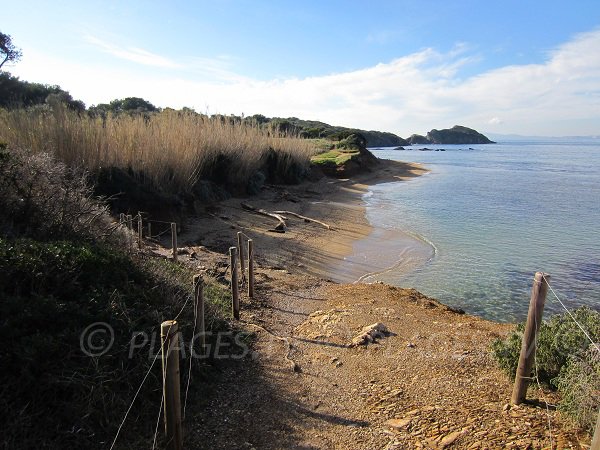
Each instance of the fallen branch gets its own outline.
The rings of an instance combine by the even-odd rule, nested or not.
[[[321,225],[326,228],[326,229],[331,230],[331,226],[325,223],[315,219],[304,216],[301,215],[290,211],[274,211],[275,214],[285,214],[294,216],[304,220],[306,222],[313,222]]]
[[[284,233],[286,228],[286,222],[285,224],[286,217],[276,213],[271,213],[263,209],[257,208],[243,202],[241,202],[242,209],[249,211],[265,216],[272,218],[278,221],[277,226],[273,229],[267,231],[270,231]]]

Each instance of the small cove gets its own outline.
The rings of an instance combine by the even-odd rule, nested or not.
[[[372,149],[373,153],[380,158],[422,163],[432,172],[406,182],[373,185],[364,197],[368,218],[374,229],[370,236],[354,243],[353,252],[340,267],[339,273],[361,273],[365,282],[380,281],[404,287],[413,287],[443,302],[489,319],[506,322],[521,320],[526,316],[531,281],[535,272],[541,270],[550,274],[553,287],[571,308],[582,305],[600,309],[600,144],[592,140],[579,142],[557,141],[533,141],[480,145],[443,146],[427,145],[435,151],[419,151],[423,146],[412,146],[410,150]],[[559,312],[561,307],[549,297],[547,303],[547,311]]]

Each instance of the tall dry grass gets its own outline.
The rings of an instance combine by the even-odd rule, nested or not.
[[[308,141],[237,121],[169,110],[149,116],[137,115],[108,116],[107,118],[82,116],[62,108],[56,108],[51,111],[39,109],[0,111],[0,140],[13,146],[52,154],[70,166],[86,168],[95,174],[100,168],[116,167],[131,171],[144,181],[169,192],[189,191],[202,176],[210,176],[217,162],[225,159],[228,163],[230,181],[243,185],[274,150],[279,165],[307,165],[310,158],[316,151],[314,144]],[[287,167],[278,167],[285,172]]]

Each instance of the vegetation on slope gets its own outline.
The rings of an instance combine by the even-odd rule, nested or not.
[[[208,181],[236,192],[244,193],[262,182],[299,182],[307,173],[312,155],[316,152],[315,145],[309,140],[296,138],[279,130],[264,128],[220,117],[207,117],[196,113],[167,110],[149,115],[139,114],[110,114],[104,117],[79,114],[57,105],[54,109],[20,109],[0,112],[0,138],[14,147],[31,149],[35,153],[51,153],[69,166],[86,168],[98,180],[113,184],[102,193],[110,195],[126,191],[113,177],[115,169],[150,189],[153,194],[177,195],[183,201],[191,196],[191,202],[203,187],[202,181]]]
[[[65,91],[58,86],[23,81],[7,72],[0,72],[0,108],[11,109],[23,108],[61,103],[74,110],[82,113],[85,109],[85,105],[82,101],[73,99],[69,92]]]
[[[329,150],[318,154],[311,158],[311,162],[315,165],[320,167],[325,174],[336,177],[346,177],[361,172],[370,171],[377,162],[376,158],[366,147],[366,140],[361,134],[351,134],[346,138],[332,145]]]
[[[0,221],[0,332],[4,344],[0,352],[2,365],[0,406],[11,413],[4,420],[4,432],[0,440],[2,448],[108,448],[145,374],[151,371],[130,413],[120,440],[120,448],[150,448],[161,394],[160,360],[150,369],[159,348],[158,332],[160,321],[179,317],[184,338],[190,343],[193,319],[190,297],[191,273],[183,267],[167,261],[123,252],[125,237],[121,228],[115,228],[104,204],[90,197],[90,188],[81,182],[83,175],[46,155],[13,150],[2,147],[0,154],[0,206],[4,212]],[[217,330],[225,327],[226,289],[207,279],[207,324],[209,329]],[[105,354],[85,353],[95,347],[104,348],[111,339],[109,328],[115,340]],[[135,332],[148,337],[147,345],[130,346]],[[192,368],[192,377],[202,376],[203,370],[196,361]],[[99,322],[103,333],[89,334]]]
[[[268,125],[288,132],[292,131],[301,137],[309,139],[326,139],[332,141],[337,141],[342,140],[353,134],[359,134],[365,137],[367,147],[386,147],[408,145],[407,141],[392,133],[370,130],[370,131],[359,129],[337,126],[333,126],[323,122],[299,119],[295,117],[285,118],[268,118],[262,115],[259,114],[247,117],[244,120],[266,126]]]
[[[567,314],[552,316],[549,320],[542,323],[537,341],[535,376],[543,383],[554,389],[558,389],[562,397],[559,409],[583,428],[591,431],[596,422],[598,409],[600,408],[600,353]],[[524,322],[504,340],[495,341],[492,348],[494,357],[509,376],[514,377],[519,358],[524,328]],[[593,342],[600,342],[600,313],[585,307],[573,311],[573,316],[586,329]]]

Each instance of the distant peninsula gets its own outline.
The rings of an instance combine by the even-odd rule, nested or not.
[[[319,121],[305,120],[294,117],[286,118],[269,118],[259,114],[245,118],[245,120],[255,122],[260,125],[268,125],[279,129],[285,132],[290,132],[304,138],[339,140],[347,138],[350,134],[360,134],[366,139],[367,147],[396,147],[417,144],[484,144],[495,143],[484,135],[471,128],[457,125],[451,128],[439,130],[433,129],[425,136],[414,134],[405,139],[393,133],[371,130],[334,126]]]
[[[410,144],[478,144],[486,144],[495,143],[484,135],[473,129],[466,127],[457,125],[449,129],[444,129],[440,130],[434,129],[428,132],[426,136],[415,134],[411,135],[408,139]]]

